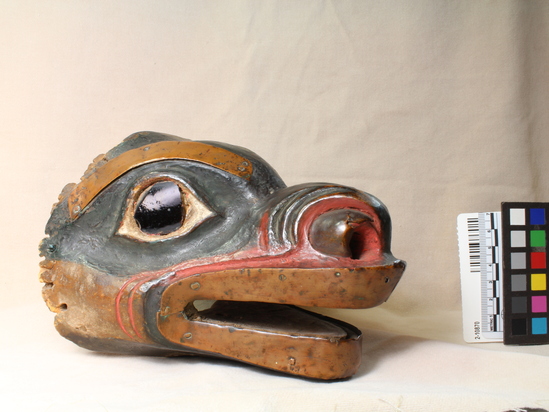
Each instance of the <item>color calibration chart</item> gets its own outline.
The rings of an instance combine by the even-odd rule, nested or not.
[[[502,203],[502,212],[504,281],[503,285],[504,303],[504,344],[536,344],[549,343],[548,324],[548,309],[547,270],[548,266],[547,241],[549,209],[549,203]]]
[[[501,342],[520,345],[549,343],[548,322],[548,298],[547,279],[549,263],[547,250],[549,227],[549,203],[504,202],[500,212],[461,214],[458,218],[458,235],[460,258],[464,337],[467,342]]]

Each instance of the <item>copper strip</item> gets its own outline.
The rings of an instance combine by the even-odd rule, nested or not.
[[[253,167],[250,161],[225,149],[198,142],[187,141],[181,142],[168,141],[155,143],[127,151],[98,167],[96,171],[82,180],[71,193],[68,200],[68,204],[71,218],[76,218],[79,214],[106,186],[125,173],[132,169],[145,164],[162,160],[177,159],[190,160],[204,163],[245,179],[249,179],[252,175]]]
[[[196,300],[215,300],[252,301],[329,308],[365,309],[377,306],[387,300],[399,281],[404,270],[404,265],[400,260],[390,265],[365,267],[352,269],[348,268],[331,268],[327,269],[311,268],[304,269],[292,268],[252,268],[223,270],[216,272],[207,272],[182,279],[168,286],[162,296],[161,305],[165,315],[179,312],[190,302]],[[201,287],[194,289],[188,285],[195,283]]]

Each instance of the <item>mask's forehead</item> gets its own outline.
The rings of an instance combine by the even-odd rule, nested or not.
[[[204,143],[191,141],[161,141],[128,150],[109,160],[97,166],[93,173],[85,175],[81,182],[73,189],[68,198],[68,207],[71,218],[75,219],[84,208],[107,186],[115,180],[130,170],[145,164],[163,160],[181,159],[195,161],[206,164],[247,180],[251,178],[253,171],[252,162],[244,157],[223,148]]]

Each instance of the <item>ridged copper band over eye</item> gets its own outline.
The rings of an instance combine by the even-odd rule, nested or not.
[[[144,164],[164,160],[177,159],[197,161],[225,171],[247,180],[251,178],[253,167],[249,160],[225,149],[199,142],[185,141],[166,141],[151,144],[135,149],[129,150],[99,166],[94,173],[88,175],[76,186],[69,196],[68,200],[69,212],[72,219],[78,217],[81,212],[106,186],[128,171]]]

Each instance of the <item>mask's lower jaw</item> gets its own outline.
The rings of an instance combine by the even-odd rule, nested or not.
[[[183,345],[206,351],[210,355],[222,356],[274,370],[306,377],[326,380],[344,378],[355,374],[361,362],[361,332],[352,325],[289,305],[253,302],[238,302],[218,301],[210,309],[191,315],[182,335],[181,323],[173,318],[163,324],[162,329],[165,335],[180,341]]]

